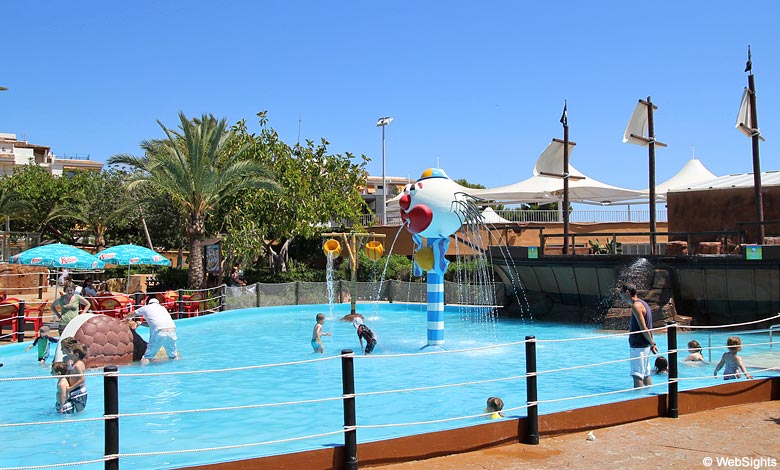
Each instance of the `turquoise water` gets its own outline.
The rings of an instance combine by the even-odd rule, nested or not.
[[[360,349],[353,326],[338,320],[349,311],[349,305],[337,305],[331,314],[327,305],[276,307],[235,311],[177,321],[181,360],[149,365],[120,367],[120,414],[242,406],[341,397],[341,349]],[[357,426],[416,422],[480,414],[488,396],[501,396],[510,416],[525,416],[525,409],[510,410],[525,404],[525,377],[473,385],[468,382],[522,376],[525,372],[525,344],[449,354],[420,354],[426,335],[425,305],[358,305],[358,310],[380,338],[373,357],[355,357],[356,393],[464,383],[459,387],[357,397]],[[259,443],[341,430],[344,421],[341,400],[324,402],[200,413],[168,414],[141,417],[123,416],[120,420],[120,453],[146,453]],[[0,396],[5,397],[0,423],[57,422],[17,427],[0,427],[0,467],[48,465],[101,458],[103,451],[103,421],[68,423],[73,417],[54,413],[55,382],[47,380],[0,381]],[[486,320],[475,311],[448,308],[445,317],[445,346],[449,351],[522,341],[529,334],[542,341],[565,338],[585,338],[608,334],[591,327],[514,319]],[[342,445],[343,435],[339,434],[304,440],[216,451],[122,458],[120,467],[138,469],[170,468]],[[540,401],[625,389],[631,386],[627,361],[538,376]],[[594,340],[538,343],[538,366],[540,371],[618,360],[628,356],[627,337],[615,336]],[[49,377],[49,369],[38,366],[34,351],[24,352],[27,343],[0,347],[0,379],[15,377]],[[472,418],[446,423],[358,430],[358,443],[482,423],[485,418]],[[599,397],[540,404],[540,414],[666,392],[664,386]],[[87,376],[89,399],[86,411],[75,418],[101,418],[103,410],[103,381],[101,376]],[[712,378],[712,363],[699,367],[680,365],[681,377],[706,377],[680,383],[681,390],[720,383]],[[313,355],[309,341],[318,311],[329,316],[323,329],[333,335],[323,338],[326,355]],[[326,358],[333,359],[279,367],[181,375],[153,375],[165,372],[216,370]],[[706,347],[710,333],[698,331],[678,336],[681,347],[694,337]],[[713,335],[712,345],[724,345],[727,332]],[[766,336],[742,336],[745,343],[767,341]],[[666,337],[657,337],[660,350],[666,351]],[[755,354],[766,354],[769,346],[758,346]],[[753,347],[742,352],[748,364]],[[77,468],[103,468],[102,462]],[[666,376],[655,376],[655,383],[663,383]],[[719,358],[722,351],[713,351],[713,358]],[[405,357],[387,357],[398,354],[410,354]]]

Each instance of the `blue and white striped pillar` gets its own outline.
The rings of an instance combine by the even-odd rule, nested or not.
[[[444,275],[431,269],[427,274],[427,347],[436,346],[442,346],[444,343]]]

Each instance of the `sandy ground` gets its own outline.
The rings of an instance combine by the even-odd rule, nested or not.
[[[542,436],[539,445],[514,444],[469,453],[440,457],[428,460],[370,467],[385,470],[407,470],[416,469],[435,470],[456,469],[460,470],[561,469],[625,469],[638,470],[661,469],[780,469],[780,400],[736,406],[682,416],[677,419],[661,418],[594,430],[595,440],[587,440],[587,433],[582,433],[548,437]]]

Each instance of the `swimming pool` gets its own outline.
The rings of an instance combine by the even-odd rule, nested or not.
[[[337,304],[331,314],[327,305],[271,307],[233,311],[177,321],[181,360],[147,366],[120,367],[119,394],[120,414],[225,407],[230,409],[219,412],[125,416],[120,419],[120,453],[149,453],[288,440],[307,435],[331,433],[342,429],[343,415],[341,400],[283,406],[234,408],[341,396],[341,364],[338,355],[342,349],[360,350],[354,327],[338,320],[349,311],[349,304]],[[386,391],[458,383],[464,386],[356,397],[358,426],[407,423],[480,414],[489,395],[502,397],[508,410],[525,404],[525,378],[470,384],[484,380],[521,376],[525,373],[524,344],[520,343],[527,335],[536,335],[539,371],[617,360],[628,356],[626,336],[567,342],[543,342],[549,340],[606,335],[592,326],[547,323],[516,319],[486,320],[475,311],[448,307],[445,316],[445,346],[449,351],[509,343],[514,345],[446,354],[420,354],[426,335],[426,305],[364,304],[358,308],[380,340],[373,357],[355,357],[356,392]],[[0,396],[5,398],[0,424],[59,421],[53,424],[0,428],[0,467],[47,465],[101,458],[103,451],[103,421],[66,422],[71,418],[54,413],[54,380],[0,381]],[[215,451],[121,458],[121,468],[150,469],[187,466],[342,445],[344,436],[336,434],[319,438]],[[627,361],[538,376],[540,401],[618,390],[631,387]],[[34,351],[25,354],[26,343],[0,347],[0,379],[15,377],[49,377],[49,369],[38,366]],[[445,423],[358,429],[359,443],[485,422],[479,417]],[[540,414],[666,392],[665,386],[612,395],[540,404]],[[103,412],[103,380],[96,376],[87,378],[89,397],[87,408],[77,419],[100,418]],[[720,383],[711,378],[713,364],[700,367],[680,366],[680,377],[707,377],[679,383],[681,390]],[[309,341],[318,311],[329,316],[323,329],[333,335],[323,338],[326,355],[313,355]],[[164,372],[215,370],[302,361],[288,366],[181,375],[158,375]],[[706,348],[710,333],[699,331],[679,335],[678,345],[696,337]],[[728,332],[715,332],[712,346],[724,345]],[[661,351],[666,351],[666,337],[656,337]],[[507,412],[509,416],[525,416],[525,409]],[[102,469],[102,462],[78,467]],[[751,350],[742,351],[748,365]],[[655,383],[665,382],[664,376],[656,376]],[[309,361],[328,357],[332,360]]]

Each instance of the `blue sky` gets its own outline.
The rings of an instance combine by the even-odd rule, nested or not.
[[[370,173],[381,176],[381,130],[374,125],[380,116],[395,117],[386,130],[386,174],[415,177],[437,163],[454,179],[463,178],[492,188],[529,178],[536,159],[553,137],[562,138],[560,118],[564,100],[568,100],[570,138],[577,143],[570,162],[585,174],[611,184],[638,189],[647,187],[647,149],[621,142],[623,131],[638,99],[650,96],[656,105],[655,124],[657,138],[670,146],[657,151],[657,182],[670,178],[691,156],[691,149],[717,175],[752,172],[751,141],[733,128],[747,74],[743,72],[749,43],[752,47],[760,127],[767,140],[761,147],[762,170],[778,169],[780,90],[780,36],[776,31],[780,3],[765,0],[743,5],[734,1],[648,2],[601,1],[531,2],[509,1],[481,2],[252,1],[208,2],[199,1],[71,2],[12,0],[3,2],[4,25],[0,32],[5,61],[0,71],[0,84],[10,89],[0,93],[0,132],[12,132],[33,143],[50,146],[56,155],[87,155],[100,162],[117,153],[139,154],[139,141],[164,136],[156,121],[175,127],[179,110],[192,117],[207,112],[234,122],[243,118],[257,131],[255,113],[267,109],[271,124],[290,145],[302,139],[328,139],[332,153],[367,154]]]

